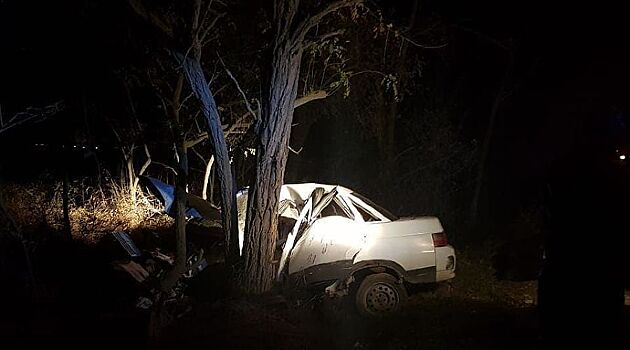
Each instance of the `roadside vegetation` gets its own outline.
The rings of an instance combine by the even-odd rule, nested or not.
[[[412,295],[403,311],[394,317],[383,320],[366,320],[359,317],[347,300],[326,300],[316,296],[306,299],[291,299],[275,292],[261,296],[247,297],[231,295],[225,292],[226,274],[219,265],[211,267],[198,283],[193,283],[191,296],[186,297],[185,307],[172,314],[175,318],[161,335],[159,346],[214,344],[219,348],[312,349],[337,348],[375,349],[428,348],[533,348],[537,339],[530,334],[537,332],[536,305],[536,285],[535,281],[517,282],[498,280],[492,263],[493,245],[489,243],[458,247],[457,277],[450,284],[434,291],[420,291]],[[97,248],[103,237],[116,230],[124,230],[139,235],[149,235],[153,232],[172,232],[173,220],[164,213],[162,204],[151,195],[139,189],[135,205],[127,188],[113,181],[108,181],[106,186],[93,187],[74,184],[70,197],[70,221],[74,240],[60,250],[57,239],[63,230],[62,185],[50,186],[43,183],[4,185],[3,191],[6,207],[13,216],[30,248],[37,247],[34,274],[36,287],[32,290],[36,305],[49,305],[23,321],[31,325],[56,324],[52,331],[62,334],[78,330],[87,334],[100,334],[125,325],[140,344],[146,340],[147,318],[145,314],[125,308],[111,310],[101,306],[110,302],[104,298],[117,297],[132,292],[128,285],[133,279],[112,279],[105,271],[114,269],[94,259],[77,260],[92,254],[103,254]],[[91,288],[101,285],[100,281],[114,281],[105,293],[96,293]],[[43,265],[47,274],[56,269],[54,276],[65,276],[56,280],[38,278]],[[34,328],[34,336],[47,336],[51,328]],[[48,245],[53,244],[59,256],[46,255]],[[76,302],[70,309],[87,308],[82,311],[59,313],[53,310],[64,310]],[[74,289],[70,298],[66,291]]]
[[[137,191],[135,202],[127,185],[110,180],[104,181],[103,185],[94,186],[86,184],[87,181],[76,181],[70,186],[68,208],[70,223],[70,231],[73,238],[82,241],[95,243],[104,235],[117,231],[129,231],[164,230],[169,228],[173,222],[171,218],[164,214],[163,205],[154,197],[141,190]],[[27,233],[33,233],[35,239],[39,235],[55,234],[64,230],[63,203],[63,196],[62,183],[58,182],[49,183],[43,180],[26,184],[3,184],[1,191],[9,213],[21,230]]]

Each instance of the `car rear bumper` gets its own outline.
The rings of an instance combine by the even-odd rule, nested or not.
[[[435,248],[436,256],[436,282],[444,281],[455,277],[456,260],[456,256],[454,248],[449,245],[448,246]]]

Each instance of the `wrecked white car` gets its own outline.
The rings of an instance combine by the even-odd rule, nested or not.
[[[449,244],[439,219],[435,217],[399,218],[352,190],[339,186],[311,183],[283,185],[280,195],[280,225],[278,242],[281,253],[278,269],[278,279],[286,281],[300,281],[309,286],[324,286],[328,295],[353,295],[358,312],[368,316],[379,315],[396,311],[407,296],[406,284],[432,284],[452,279],[455,275],[455,251]],[[237,199],[239,218],[240,245],[242,248],[247,198],[247,189],[238,192]]]
[[[277,246],[278,280],[284,283],[323,290],[330,296],[352,295],[359,313],[370,316],[396,311],[407,297],[407,287],[418,285],[434,286],[455,276],[456,259],[454,250],[449,244],[439,219],[435,217],[399,218],[356,192],[340,186],[311,183],[282,185],[280,195],[278,239]],[[208,220],[218,225],[219,215],[218,210],[202,199],[189,194],[187,214],[193,223],[195,218]],[[146,178],[150,191],[163,200],[166,212],[172,215],[174,188],[154,178]],[[239,229],[239,243],[242,252],[248,191],[244,189],[237,194]],[[222,241],[221,229],[212,231],[207,225],[202,227],[206,235],[214,231],[218,240]],[[215,262],[215,258],[207,254],[206,259]]]

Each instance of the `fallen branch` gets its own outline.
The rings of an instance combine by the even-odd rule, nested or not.
[[[5,125],[4,122],[0,128],[0,134],[13,128],[32,121],[36,122],[40,122],[62,111],[65,107],[63,101],[59,101],[51,105],[40,108],[32,107],[27,108],[25,111],[18,113],[11,118]]]

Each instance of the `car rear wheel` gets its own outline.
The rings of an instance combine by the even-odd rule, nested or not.
[[[379,273],[366,276],[361,283],[356,292],[355,297],[355,303],[357,310],[362,316],[371,317],[381,317],[393,314],[399,310],[401,306],[407,299],[407,294],[403,285],[392,275],[385,273]]]

